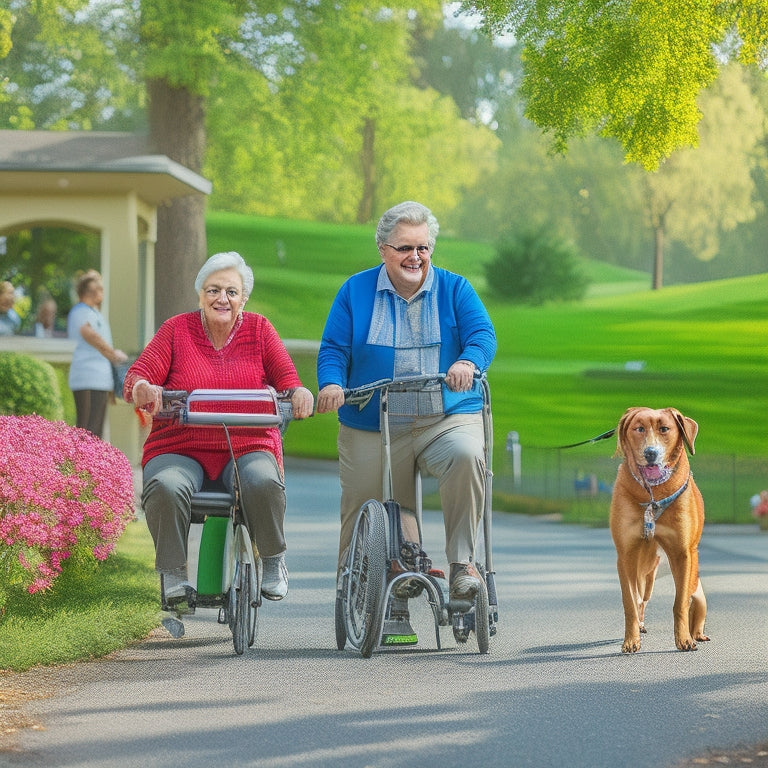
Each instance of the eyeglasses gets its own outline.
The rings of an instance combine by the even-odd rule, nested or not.
[[[238,298],[240,294],[239,291],[233,288],[224,288],[220,289],[211,287],[213,288],[208,288],[204,291],[207,296],[212,299],[216,298],[220,295],[223,291],[229,299],[234,299]]]
[[[383,244],[387,246],[399,253],[404,254],[410,253],[410,252],[415,250],[421,257],[427,254],[431,251],[431,247],[427,245],[419,245],[413,246],[409,245],[395,246],[388,243]]]

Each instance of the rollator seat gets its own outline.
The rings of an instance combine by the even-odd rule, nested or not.
[[[220,482],[205,480],[201,490],[193,494],[191,504],[191,523],[202,524],[207,516],[222,517],[229,517],[234,501],[233,497]]]

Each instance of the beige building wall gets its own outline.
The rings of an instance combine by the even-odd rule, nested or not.
[[[154,247],[156,239],[156,208],[145,203],[134,193],[112,195],[103,192],[90,195],[38,195],[0,194],[0,233],[36,226],[61,226],[95,232],[100,235],[101,249],[100,271],[104,279],[105,291],[102,311],[109,321],[115,346],[131,355],[141,351],[154,332]],[[140,455],[140,439],[137,419],[131,407],[119,400],[117,405],[109,408],[106,438],[126,454],[133,463],[138,463]],[[23,336],[7,340],[16,350],[46,356]]]

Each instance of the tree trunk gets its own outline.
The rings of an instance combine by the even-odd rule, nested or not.
[[[664,236],[663,224],[658,224],[654,229],[654,261],[652,287],[655,290],[661,289],[663,282],[663,258]]]
[[[373,209],[375,197],[376,183],[375,152],[375,120],[369,117],[365,121],[362,131],[361,166],[363,181],[363,187],[357,215],[357,222],[361,224],[369,223],[373,216]]]
[[[197,307],[194,285],[195,276],[206,257],[205,196],[197,194],[176,199],[158,209],[158,229],[155,250],[155,321],[158,326],[167,318]],[[150,133],[153,149],[197,173],[202,169],[206,140],[204,99],[185,89],[172,87],[166,80],[156,79],[147,81]]]

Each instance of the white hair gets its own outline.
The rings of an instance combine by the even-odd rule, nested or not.
[[[233,268],[237,270],[241,277],[243,285],[244,298],[247,299],[250,295],[252,291],[254,283],[254,276],[252,270],[237,252],[223,252],[212,255],[204,264],[198,272],[195,282],[195,289],[198,293],[202,290],[205,280],[212,274],[221,270]]]
[[[430,247],[434,248],[439,231],[439,225],[436,218],[428,208],[422,204],[414,201],[405,201],[389,209],[381,217],[376,228],[376,242],[379,247],[386,242],[397,225],[403,223],[414,225],[428,224],[428,243]]]

